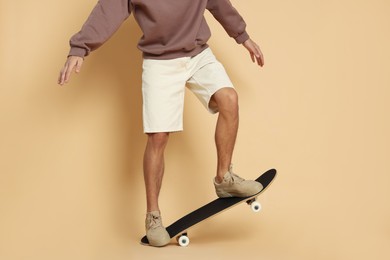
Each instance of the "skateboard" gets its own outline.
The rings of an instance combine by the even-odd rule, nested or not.
[[[261,204],[256,200],[259,195],[271,184],[275,177],[277,172],[275,169],[270,169],[257,178],[255,181],[262,183],[263,188],[260,192],[251,196],[247,197],[240,198],[236,197],[226,198],[218,198],[186,215],[170,225],[166,229],[170,236],[170,238],[176,237],[177,241],[180,246],[188,246],[190,241],[188,235],[187,230],[197,224],[209,218],[230,208],[243,202],[247,202],[247,204],[251,206],[251,209],[255,212],[259,212],[261,209]],[[141,244],[145,245],[149,245],[148,240],[145,235],[141,240]]]

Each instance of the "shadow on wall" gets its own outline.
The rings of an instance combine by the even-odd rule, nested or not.
[[[85,59],[81,73],[72,77],[70,84],[61,91],[56,90],[56,98],[59,102],[54,109],[59,110],[62,125],[74,125],[72,129],[82,143],[78,147],[92,152],[82,156],[82,165],[89,173],[78,171],[86,176],[87,180],[95,183],[81,183],[84,188],[83,192],[91,194],[101,190],[100,196],[93,199],[102,206],[96,206],[94,210],[108,212],[109,220],[104,223],[109,223],[118,235],[127,239],[136,237],[136,233],[141,232],[143,225],[138,220],[143,218],[145,207],[145,201],[142,166],[142,160],[146,138],[142,126],[142,101],[141,88],[142,54],[136,47],[141,34],[140,29],[131,16],[110,39],[101,47]],[[63,134],[69,136],[69,131]],[[86,137],[92,141],[85,141]]]
[[[107,93],[101,97],[111,99],[108,103],[115,106],[113,113],[114,118],[112,122],[117,125],[112,128],[113,132],[109,133],[118,148],[116,154],[118,158],[114,161],[118,163],[117,170],[110,178],[114,181],[114,188],[112,192],[113,212],[113,222],[118,233],[125,237],[133,239],[137,236],[135,233],[142,232],[143,226],[139,219],[143,218],[146,202],[143,180],[142,161],[143,154],[146,141],[146,136],[143,132],[142,121],[142,97],[141,86],[142,82],[141,78],[142,72],[142,54],[136,47],[141,34],[139,27],[131,16],[112,37],[95,53],[89,57],[91,60],[88,66],[88,73],[85,77],[92,77],[96,73],[104,73],[104,80],[112,80],[99,85],[101,91]],[[95,91],[93,84],[89,86],[92,92]],[[101,102],[107,103],[107,100]]]

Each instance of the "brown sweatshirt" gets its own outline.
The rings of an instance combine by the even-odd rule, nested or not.
[[[238,12],[231,4],[229,0],[99,0],[79,32],[70,39],[70,44],[71,48],[69,55],[84,57],[107,41],[127,18],[133,13],[137,22],[142,30],[143,34],[137,46],[143,53],[144,58],[161,59],[168,59],[193,56],[199,53],[208,46],[207,42],[211,35],[211,33],[204,17],[204,13],[207,8],[224,28],[230,37],[234,38],[237,43],[241,44],[249,38],[246,32],[246,24]]]

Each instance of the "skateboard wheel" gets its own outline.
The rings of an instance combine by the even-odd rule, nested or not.
[[[250,205],[253,212],[259,212],[261,209],[261,204],[259,202],[255,201],[250,204],[252,205]]]
[[[179,244],[181,247],[185,247],[189,245],[190,241],[190,239],[185,235],[180,235],[182,236],[178,237],[178,239],[177,239]]]

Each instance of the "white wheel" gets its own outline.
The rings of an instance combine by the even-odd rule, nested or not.
[[[190,240],[186,235],[182,235],[178,238],[178,242],[181,247],[185,247],[189,245],[190,241]]]
[[[260,203],[256,201],[255,201],[250,204],[252,205],[250,205],[253,212],[259,212],[261,209],[262,208]]]

